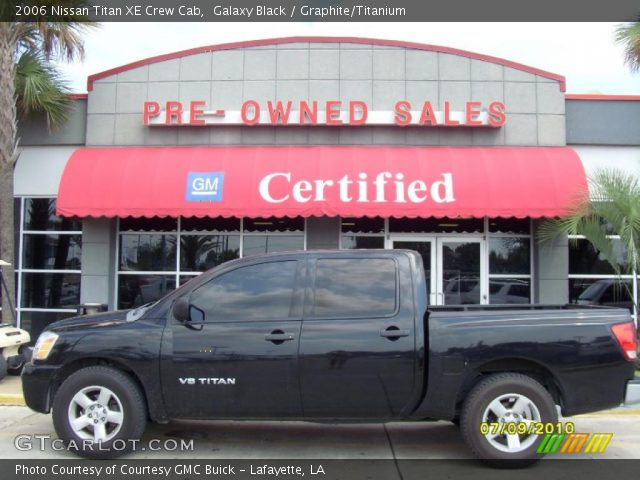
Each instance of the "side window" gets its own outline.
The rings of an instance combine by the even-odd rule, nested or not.
[[[377,317],[391,315],[396,311],[396,295],[397,285],[396,262],[391,259],[321,259],[317,260],[314,302],[310,317]]]
[[[295,294],[297,261],[284,261],[266,263],[238,268],[210,281],[193,292],[190,299],[190,315],[192,321],[220,322],[233,321],[251,321],[283,319],[298,315],[299,303]]]

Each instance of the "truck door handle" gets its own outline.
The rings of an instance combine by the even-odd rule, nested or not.
[[[405,337],[410,335],[410,330],[406,329],[400,329],[395,326],[391,326],[383,330],[380,330],[380,336],[387,338],[393,342],[401,337]]]
[[[281,330],[275,330],[270,333],[265,335],[265,341],[270,341],[277,345],[284,343],[286,341],[291,341],[295,339],[293,334],[286,333]]]

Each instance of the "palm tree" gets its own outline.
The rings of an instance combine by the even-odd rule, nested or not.
[[[625,49],[625,63],[630,67],[631,71],[635,72],[640,70],[640,21],[619,25],[616,29],[616,42],[623,45]]]
[[[549,240],[560,234],[582,235],[599,251],[599,255],[611,266],[616,275],[633,275],[635,284],[638,285],[638,273],[640,269],[640,179],[636,176],[612,169],[598,170],[589,180],[591,194],[587,193],[577,200],[575,205],[568,213],[567,217],[549,220],[541,225],[538,235],[542,240]],[[616,242],[609,236],[613,234],[618,235],[627,256],[627,263],[619,264],[619,253],[616,249]],[[634,302],[636,315],[638,311],[637,297]],[[630,297],[634,299],[633,292],[629,291]],[[626,283],[621,283],[627,288]]]
[[[86,28],[94,25],[87,17],[71,16],[56,18],[57,22],[49,22],[47,18],[35,17],[20,22],[16,21],[14,3],[3,2],[0,6],[0,63],[0,258],[13,263],[15,256],[15,244],[13,186],[13,174],[18,155],[17,123],[18,117],[40,111],[46,116],[50,129],[59,126],[66,120],[70,102],[66,96],[66,89],[50,60],[55,59],[71,60],[82,57],[84,52],[81,34]],[[10,295],[2,295],[2,320],[9,323],[14,319],[8,302],[15,299],[15,284],[13,267],[5,267],[3,271]],[[55,4],[72,7],[90,6],[88,0],[61,0]]]

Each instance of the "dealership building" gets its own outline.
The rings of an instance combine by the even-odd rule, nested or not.
[[[42,118],[20,124],[20,155],[15,171],[18,316],[20,325],[35,336],[50,322],[74,315],[80,304],[102,304],[111,309],[128,308],[153,301],[207,269],[233,258],[283,250],[353,248],[410,248],[422,253],[432,305],[528,303],[564,303],[578,300],[631,307],[631,297],[615,284],[613,272],[586,240],[562,238],[541,242],[535,235],[544,219],[562,215],[587,189],[587,176],[601,167],[614,167],[640,177],[640,96],[567,95],[563,76],[500,58],[444,47],[386,40],[352,38],[298,37],[209,46],[145,59],[88,77],[88,94],[76,95],[69,123],[51,134]],[[625,279],[637,300],[638,288],[631,276]]]

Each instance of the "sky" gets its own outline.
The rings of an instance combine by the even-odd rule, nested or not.
[[[616,23],[343,23],[324,23],[310,22],[288,23],[106,23],[84,35],[86,52],[84,62],[59,65],[73,93],[86,93],[86,79],[90,75],[145,58],[195,47],[238,41],[289,36],[352,36],[401,40],[452,47],[499,57],[565,76],[567,80],[567,93],[640,94],[640,73],[632,74],[623,61],[624,55],[622,46],[616,44],[614,39]]]

